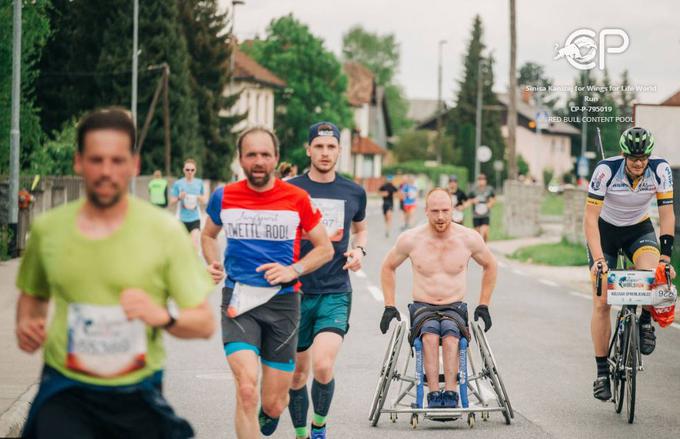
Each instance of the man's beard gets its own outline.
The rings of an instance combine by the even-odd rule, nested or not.
[[[123,191],[116,186],[115,185],[115,189],[118,189],[110,198],[106,199],[101,198],[91,187],[86,191],[88,200],[97,208],[102,209],[106,209],[111,207],[117,204],[121,200]],[[92,186],[94,188],[107,179],[102,179],[95,182]]]
[[[440,223],[435,222],[431,222],[430,224],[433,230],[438,233],[442,233],[447,231],[451,224],[451,221],[448,222]]]
[[[263,187],[267,185],[270,181],[272,177],[272,173],[268,173],[263,177],[254,177],[251,172],[244,169],[244,172],[248,181],[252,186],[257,187]]]

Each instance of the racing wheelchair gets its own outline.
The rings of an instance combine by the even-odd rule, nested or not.
[[[388,414],[391,421],[396,422],[400,414],[409,415],[412,428],[416,429],[420,419],[426,419],[445,422],[459,419],[467,415],[468,428],[474,428],[477,414],[485,421],[489,419],[491,412],[501,412],[507,425],[515,415],[488,342],[483,330],[475,321],[471,325],[470,340],[462,335],[459,342],[459,371],[458,375],[460,407],[454,408],[433,408],[425,407],[424,400],[426,379],[424,372],[422,349],[422,342],[419,337],[414,338],[413,343],[408,349],[404,349],[404,339],[409,331],[407,322],[402,321],[393,329],[379,374],[379,378],[369,412],[369,420],[372,426],[376,426],[382,414]],[[389,390],[397,386],[396,396],[387,404]],[[408,354],[399,368],[399,358],[403,350],[408,350]],[[415,371],[408,370],[414,356]],[[440,384],[444,381],[444,377],[441,373],[439,379]]]

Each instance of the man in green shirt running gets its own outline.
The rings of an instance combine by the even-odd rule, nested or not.
[[[214,288],[205,268],[196,255],[186,231],[172,215],[128,194],[128,184],[138,168],[139,158],[134,151],[135,127],[127,111],[112,108],[96,111],[84,117],[77,130],[78,147],[74,167],[85,183],[86,198],[56,208],[38,218],[32,225],[30,239],[19,270],[17,286],[21,292],[17,307],[16,335],[19,348],[31,354],[42,347],[45,362],[39,391],[33,403],[22,437],[95,438],[105,437],[182,438],[194,436],[191,426],[175,414],[161,394],[164,357],[162,330],[180,338],[209,338],[215,329],[213,316],[205,298]],[[50,325],[46,329],[48,304],[51,299],[55,303]],[[177,307],[167,306],[168,299],[172,299]]]
[[[164,208],[166,208],[168,204],[168,200],[167,195],[168,184],[167,180],[163,178],[160,170],[155,170],[153,175],[153,179],[148,183],[149,198],[150,202],[155,205]]]

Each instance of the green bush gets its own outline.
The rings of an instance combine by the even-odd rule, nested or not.
[[[433,167],[427,167],[423,161],[410,161],[389,166],[383,167],[382,171],[383,175],[410,174],[425,174],[435,185],[439,185],[440,175],[455,175],[458,177],[459,185],[462,190],[467,190],[469,179],[467,168],[450,165],[440,165]]]
[[[12,237],[12,233],[7,225],[0,225],[0,261],[2,261],[10,259],[9,249],[10,243]]]

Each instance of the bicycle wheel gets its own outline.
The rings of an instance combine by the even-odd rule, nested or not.
[[[637,373],[638,347],[638,337],[636,317],[632,314],[628,319],[628,325],[629,330],[628,339],[628,344],[625,359],[626,402],[626,407],[628,419],[628,423],[632,424],[634,422],[636,397],[636,377]]]
[[[371,405],[369,416],[369,420],[372,426],[376,426],[380,417],[382,408],[385,402],[391,381],[394,377],[394,373],[400,350],[401,350],[406,323],[402,322],[395,327],[392,333],[391,339],[385,354],[385,358],[380,370],[379,379]]]
[[[506,424],[511,424],[511,418],[514,418],[514,412],[511,405],[506,391],[487,340],[483,331],[477,323],[472,323],[473,332],[479,348],[483,366],[482,374],[486,374],[489,378],[495,394],[496,394],[499,406],[504,409],[502,413],[505,419]]]
[[[613,345],[613,351],[610,357],[610,375],[612,382],[612,395],[616,413],[621,413],[623,406],[625,387],[624,358],[626,350],[627,338],[627,324],[618,325],[622,317],[622,311],[617,315],[616,328],[612,341]]]

